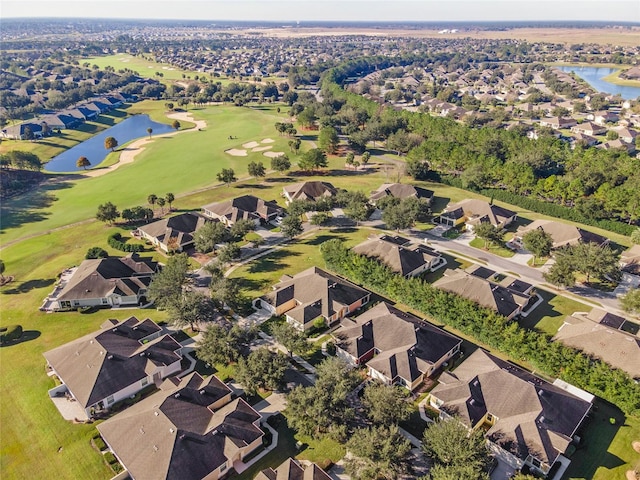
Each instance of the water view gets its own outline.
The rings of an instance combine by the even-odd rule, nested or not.
[[[107,137],[111,136],[117,139],[119,145],[123,145],[132,140],[143,137],[148,135],[147,131],[148,127],[153,129],[153,135],[170,132],[174,129],[169,125],[164,124],[152,121],[148,115],[135,115],[81,143],[55,157],[44,166],[46,170],[52,172],[72,172],[82,170],[76,167],[76,163],[79,157],[84,156],[88,159],[93,167],[99,165],[111,151],[105,149],[104,142]]]
[[[629,86],[625,85],[617,85],[604,80],[603,78],[615,72],[618,68],[605,67],[575,66],[557,66],[558,69],[568,73],[573,72],[588,83],[598,91],[613,94],[620,94],[623,99],[635,99],[640,97],[640,87]]]

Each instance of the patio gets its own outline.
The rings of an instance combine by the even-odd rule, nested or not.
[[[65,420],[77,422],[87,422],[89,419],[84,409],[71,395],[67,387],[63,384],[49,390],[49,396],[56,407]]]

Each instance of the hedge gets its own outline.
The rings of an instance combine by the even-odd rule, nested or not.
[[[393,300],[405,304],[438,322],[452,327],[482,343],[502,352],[513,359],[527,362],[536,369],[549,376],[558,377],[603,398],[616,405],[627,414],[640,415],[640,387],[628,374],[582,352],[557,342],[552,342],[549,335],[524,328],[494,311],[480,306],[473,302],[451,293],[439,290],[419,278],[406,279],[374,260],[356,254],[347,249],[340,241],[334,239],[323,243],[320,248],[328,268],[356,283],[360,284]]]
[[[23,332],[21,325],[10,325],[6,327],[0,327],[0,343],[6,343],[11,342],[17,340],[22,336]]]
[[[144,246],[139,244],[132,244],[126,243],[122,240],[122,236],[119,232],[115,232],[108,237],[108,245],[118,250],[131,253],[132,252],[140,252],[144,250]]]

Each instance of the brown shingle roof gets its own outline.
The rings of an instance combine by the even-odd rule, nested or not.
[[[371,201],[375,201],[385,197],[390,196],[401,199],[409,198],[411,197],[420,198],[431,201],[435,192],[422,188],[407,184],[393,183],[384,183],[377,190],[373,191],[370,197]]]
[[[144,338],[162,331],[150,318],[139,322],[135,316],[118,323],[108,323],[103,329],[44,353],[45,358],[81,405],[87,408],[150,375],[148,370],[154,370],[156,366],[170,365],[182,358],[177,352],[181,347],[171,336],[165,335],[145,343],[140,342]]]
[[[266,220],[271,216],[277,214],[282,213],[283,209],[275,202],[271,201],[267,201],[251,195],[244,195],[225,202],[214,203],[203,206],[203,210],[212,212],[220,217],[225,217],[232,223],[240,219],[261,219]]]
[[[547,233],[553,239],[553,248],[558,248],[565,245],[574,245],[578,243],[594,243],[601,245],[608,240],[604,237],[582,229],[570,224],[548,220],[536,220],[528,225],[519,227],[516,233],[521,237],[525,234],[535,229],[539,229]]]
[[[383,236],[367,240],[352,249],[356,254],[372,257],[385,264],[395,272],[399,273],[404,276],[429,263],[439,256],[434,252],[429,252],[414,245],[402,246],[393,241],[387,241]]]
[[[441,409],[456,416],[469,427],[474,426],[488,413],[494,416],[496,422],[486,433],[487,438],[523,460],[530,454],[550,465],[554,463],[559,454],[564,453],[585,416],[590,409],[591,404],[511,364],[478,349],[452,372],[442,376],[440,384],[432,390],[432,396],[444,402]]]
[[[472,199],[467,199],[455,204],[448,205],[442,216],[454,218],[460,218],[465,215],[470,223],[474,223],[487,221],[496,226],[500,225],[510,218],[516,215],[516,212],[494,205],[482,200]]]
[[[331,477],[322,469],[314,463],[304,467],[292,458],[289,458],[279,466],[275,470],[271,468],[262,471],[256,476],[254,480],[329,480]]]
[[[165,380],[160,391],[106,421],[98,426],[100,433],[135,480],[154,480],[162,478],[181,480],[194,480],[204,478],[227,461],[229,456],[261,437],[264,433],[253,424],[262,417],[243,400],[239,398],[214,411],[213,404],[221,398],[219,394],[226,394],[218,379],[203,379],[195,372],[177,382]],[[207,391],[210,387],[221,392],[212,395]]]
[[[331,183],[318,181],[310,181],[308,182],[301,182],[283,187],[284,192],[293,200],[307,200],[314,201],[321,198],[334,196],[337,192],[337,190]]]
[[[640,338],[635,336],[599,323],[595,323],[587,318],[575,314],[566,318],[564,323],[555,335],[553,340],[558,340],[565,344],[579,349],[604,361],[614,367],[625,371],[633,378],[640,378]]]
[[[167,246],[170,238],[175,238],[178,244],[181,248],[193,242],[193,234],[207,221],[206,218],[196,213],[188,212],[171,217],[162,219],[140,227],[137,229],[156,239],[163,244]]]

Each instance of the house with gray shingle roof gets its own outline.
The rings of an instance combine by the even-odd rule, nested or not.
[[[336,196],[337,190],[332,184],[327,182],[315,181],[309,181],[307,182],[301,182],[283,187],[283,195],[285,198],[287,204],[295,200],[315,201],[323,198]]]
[[[433,191],[407,184],[393,183],[386,183],[381,185],[378,189],[372,192],[370,198],[371,202],[374,203],[379,200],[390,196],[398,199],[415,198],[424,199],[429,204],[431,204],[434,195]]]
[[[177,480],[215,480],[227,474],[243,461],[247,456],[261,446],[264,433],[260,427],[261,415],[241,398],[232,399],[232,391],[213,375],[205,379],[195,372],[181,379],[171,378],[162,383],[159,391],[97,426],[99,431],[108,446],[134,480],[172,479]]]
[[[507,209],[479,199],[467,199],[454,204],[449,204],[439,218],[440,223],[451,226],[456,226],[465,223],[468,230],[473,230],[473,227],[479,223],[488,222],[494,226],[502,228],[507,226],[515,220],[517,213]]]
[[[609,239],[597,234],[582,229],[571,224],[549,220],[536,220],[527,225],[519,227],[516,232],[514,238],[516,241],[521,242],[523,236],[527,233],[536,229],[540,229],[549,235],[553,242],[553,248],[559,248],[566,245],[575,245],[579,243],[594,243],[598,245],[605,245],[609,243]]]
[[[137,229],[141,236],[156,246],[160,247],[165,252],[172,250],[180,252],[190,247],[194,244],[194,233],[208,221],[204,216],[194,212],[185,213],[162,219],[140,227]]]
[[[292,458],[289,458],[275,469],[269,468],[261,471],[253,480],[330,480],[331,478],[324,470],[314,463],[307,465],[302,465]]]
[[[136,254],[130,254],[124,257],[114,257],[85,260],[76,268],[68,279],[62,280],[54,292],[47,300],[48,305],[47,310],[54,311],[82,307],[106,307],[133,306],[147,303],[146,292],[154,274],[158,271],[158,264],[150,258],[140,257]]]
[[[443,363],[451,359],[460,349],[461,339],[438,328],[414,316],[383,302],[352,319],[344,319],[339,327],[332,334],[336,340],[336,355],[351,365],[356,366],[366,365],[370,377],[377,379],[387,384],[399,384],[413,391],[428,377],[436,373]]]
[[[240,219],[251,220],[258,226],[262,223],[270,222],[283,213],[283,208],[273,201],[267,201],[251,195],[245,195],[223,202],[219,202],[206,205],[202,207],[203,214],[209,218],[220,221],[226,225],[231,226]]]
[[[451,421],[455,418],[470,429],[482,429],[492,454],[518,471],[524,465],[545,476],[557,461],[567,464],[571,461],[564,456],[570,444],[576,440],[576,433],[583,423],[592,406],[593,396],[559,380],[549,383],[512,364],[478,349],[451,372],[444,372],[439,378],[439,384],[431,391],[429,399],[430,405],[440,411],[441,420]]]
[[[288,322],[300,330],[307,330],[313,327],[314,320],[321,318],[330,326],[336,323],[346,316],[362,307],[370,300],[370,292],[317,267],[310,268],[291,277],[287,275],[283,276],[278,284],[273,287],[273,291],[254,301],[254,307],[267,309],[275,315],[285,315]]]
[[[389,267],[393,271],[407,278],[416,276],[428,270],[433,271],[447,264],[445,259],[436,251],[424,245],[413,243],[403,237],[382,235],[383,236],[374,236],[353,248],[354,253],[375,259]]]
[[[66,395],[83,409],[87,418],[91,418],[96,412],[107,410],[115,403],[134,395],[147,386],[181,370],[181,346],[171,336],[162,334],[162,328],[150,319],[139,321],[135,316],[123,321],[110,320],[102,324],[102,329],[44,353],[51,374],[57,376],[63,384],[49,391],[52,398]]]

